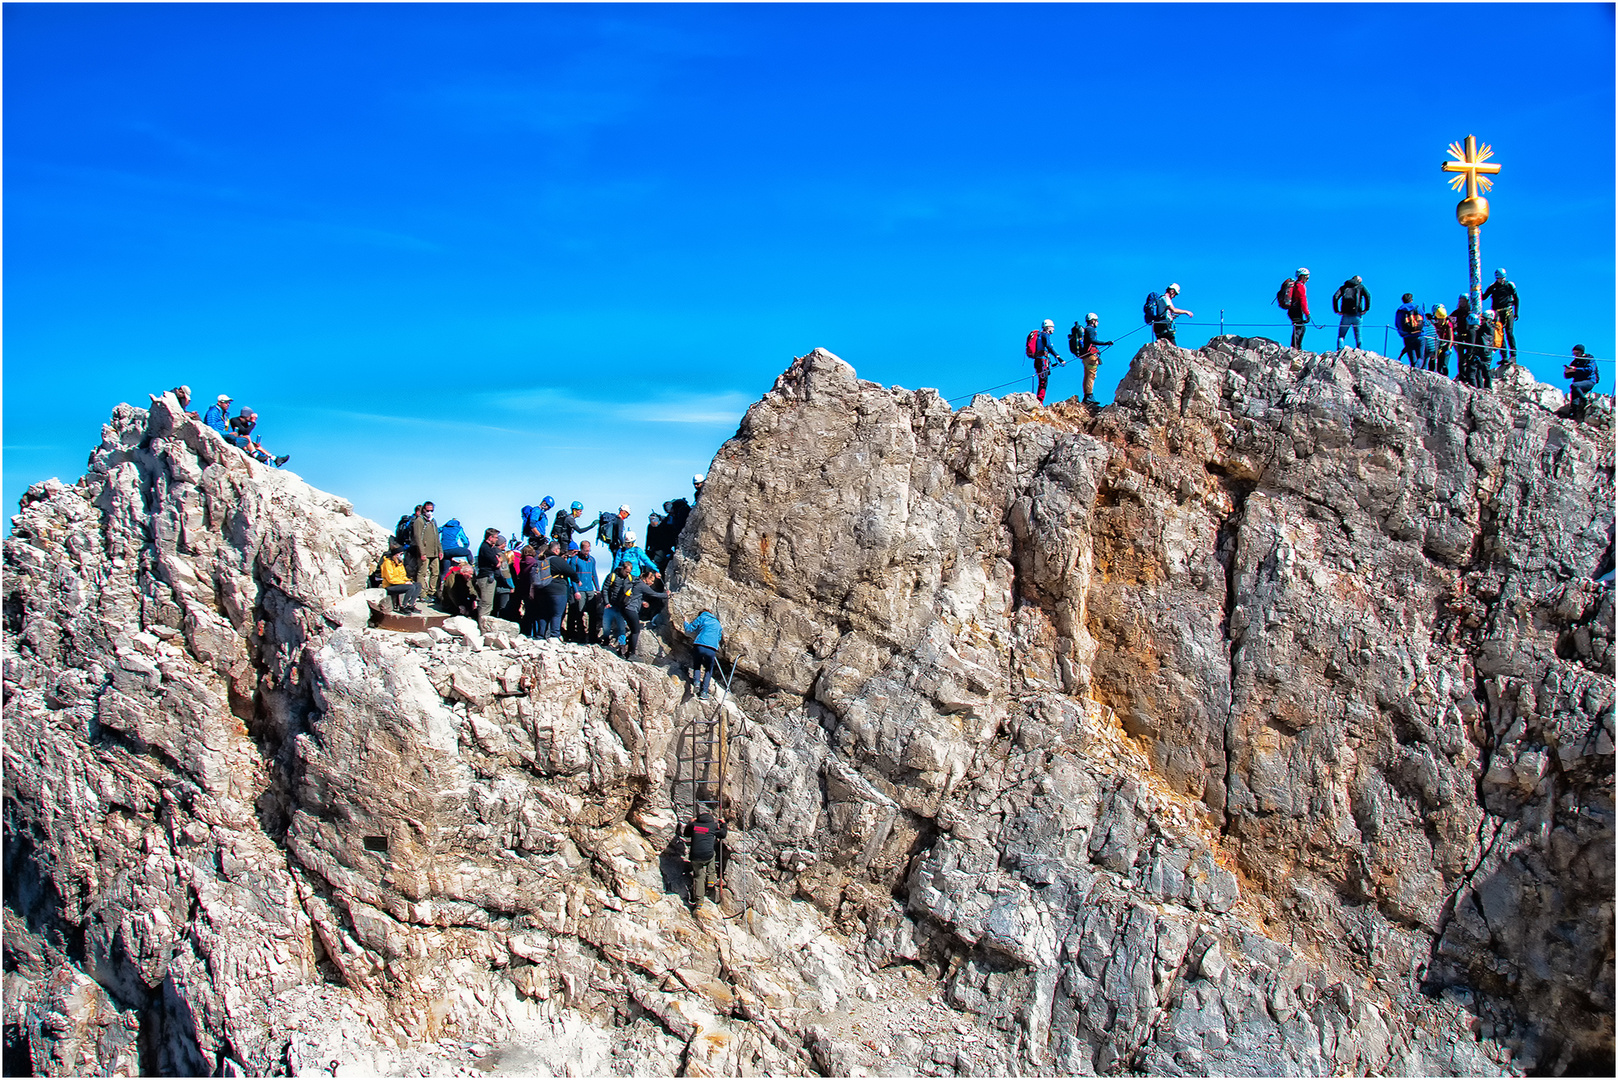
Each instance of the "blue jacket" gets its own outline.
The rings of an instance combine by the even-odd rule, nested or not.
[[[1396,309],[1394,323],[1396,331],[1402,334],[1406,333],[1402,328],[1402,314],[1408,312],[1413,312],[1419,315],[1421,311],[1420,305],[1413,301],[1411,302],[1402,304]]]
[[[658,573],[658,568],[638,545],[624,548],[617,556],[614,562],[618,565],[628,562],[635,566],[635,572],[637,576],[643,569],[649,569],[654,573]]]
[[[1061,360],[1060,354],[1052,345],[1051,338],[1053,331],[1041,330],[1036,344],[1036,358],[1047,357],[1059,361]]]
[[[445,549],[454,548],[469,548],[468,538],[457,519],[451,519],[439,528],[439,532],[441,544]]]
[[[569,563],[578,572],[577,585],[578,592],[598,592],[600,587],[598,581],[597,570],[593,556],[585,557],[577,551],[569,555]]]
[[[693,644],[717,649],[722,637],[722,628],[716,617],[710,612],[702,611],[695,619],[684,626],[684,631],[695,634]]]
[[[1098,352],[1100,346],[1111,346],[1113,342],[1099,339],[1098,328],[1087,324],[1083,328],[1082,351],[1086,352],[1095,347]]]
[[[549,541],[549,520],[548,515],[541,506],[525,506],[522,510],[522,536],[525,541],[531,538],[530,527],[534,530],[541,541]]]
[[[228,437],[230,433],[227,426],[226,414],[227,410],[222,409],[219,405],[215,404],[205,412],[203,421],[206,426]]]

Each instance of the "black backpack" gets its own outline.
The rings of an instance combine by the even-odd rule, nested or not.
[[[1068,336],[1068,343],[1070,351],[1076,357],[1081,356],[1083,349],[1083,328],[1079,322],[1075,322]]]
[[[399,543],[407,548],[413,546],[412,515],[406,514],[401,517],[396,527],[394,537]]]
[[[540,556],[528,569],[525,575],[528,579],[529,591],[531,596],[547,586],[554,580],[556,575],[552,571],[550,556]]]
[[[615,571],[608,583],[608,602],[616,610],[622,612],[627,609],[634,586],[634,579]]]
[[[1278,289],[1275,300],[1278,306],[1289,311],[1292,306],[1296,281],[1293,277],[1287,277]]]

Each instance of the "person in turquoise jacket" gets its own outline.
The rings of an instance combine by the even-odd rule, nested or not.
[[[634,565],[636,575],[640,573],[642,569],[650,570],[655,574],[660,572],[657,566],[637,544],[638,538],[634,532],[630,531],[624,534],[625,547],[616,557],[619,564],[627,562]]]
[[[693,650],[696,658],[692,676],[694,681],[698,670],[704,673],[698,693],[699,698],[707,698],[711,678],[717,659],[717,650],[722,638],[722,626],[711,610],[703,609],[692,621],[685,624],[684,631],[693,635]]]

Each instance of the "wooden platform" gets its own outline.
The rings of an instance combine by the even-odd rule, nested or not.
[[[377,628],[404,633],[424,632],[433,627],[441,626],[454,616],[429,608],[422,608],[418,614],[408,615],[395,612],[388,606],[370,600],[368,604],[372,612],[371,625]]]

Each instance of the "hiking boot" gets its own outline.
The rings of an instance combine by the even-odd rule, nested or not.
[[[283,467],[290,458],[290,455],[283,454],[273,459],[273,464],[277,467]]]
[[[1092,397],[1087,396],[1082,399],[1081,403],[1082,405],[1094,408],[1100,407],[1100,403]]]

